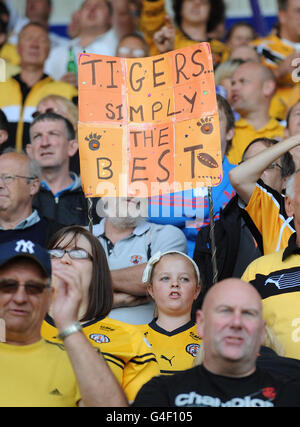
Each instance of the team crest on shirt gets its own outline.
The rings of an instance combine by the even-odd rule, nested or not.
[[[91,334],[90,333],[89,338],[100,344],[105,343],[109,343],[110,341],[110,340],[106,335],[102,334]]]
[[[130,258],[130,263],[134,265],[136,265],[141,263],[143,259],[142,256],[138,255],[132,255]]]
[[[200,345],[198,344],[192,343],[194,344],[190,344],[186,346],[186,352],[194,357],[196,357],[197,354],[200,347]]]

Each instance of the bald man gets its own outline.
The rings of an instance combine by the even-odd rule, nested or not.
[[[197,314],[198,333],[203,338],[204,356],[202,364],[184,372],[170,376],[154,378],[142,387],[136,398],[133,406],[168,407],[253,407],[300,406],[300,383],[286,377],[273,374],[256,366],[257,355],[264,340],[265,324],[262,315],[262,303],[259,295],[253,286],[239,279],[231,278],[218,283],[211,288],[205,297],[202,308]]]
[[[231,107],[240,114],[241,118],[236,122],[235,135],[232,142],[232,146],[227,156],[230,163],[235,164],[239,164],[245,149],[251,141],[257,138],[262,137],[274,138],[279,139],[283,136],[284,128],[275,118],[271,117],[269,112],[272,99],[276,90],[276,80],[272,72],[265,66],[257,62],[250,61],[240,65],[232,75],[232,94]]]

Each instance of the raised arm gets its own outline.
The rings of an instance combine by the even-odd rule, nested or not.
[[[264,171],[268,166],[293,148],[300,144],[300,135],[295,135],[267,148],[258,154],[250,158],[234,168],[229,173],[230,182],[240,197],[244,202],[248,203],[255,188],[256,183]]]
[[[64,342],[64,345],[69,357],[75,373],[82,399],[80,403],[84,406],[119,407],[129,406],[124,393],[112,372],[103,358],[99,356],[80,329],[77,322],[79,309],[82,298],[82,287],[77,275],[72,269],[65,265],[64,267],[58,266],[52,271],[58,284],[58,288],[55,300],[52,305],[52,313],[55,323]],[[68,335],[68,331],[73,324],[75,331]]]
[[[112,5],[113,9],[113,25],[119,37],[120,38],[127,34],[131,33],[135,31],[135,26],[134,19],[130,12],[129,4],[129,0],[111,0]]]

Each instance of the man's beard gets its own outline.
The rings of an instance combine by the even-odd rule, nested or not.
[[[121,230],[129,228],[134,228],[138,226],[142,221],[148,217],[148,201],[146,200],[134,199],[130,202],[128,202],[127,198],[122,198],[118,199],[114,198],[104,198],[97,203],[97,213],[100,217],[104,217],[109,218],[110,222],[117,228]]]
[[[136,228],[144,219],[141,217],[128,217],[122,218],[112,217],[108,219],[113,225],[116,228],[120,230],[125,230],[129,228]]]

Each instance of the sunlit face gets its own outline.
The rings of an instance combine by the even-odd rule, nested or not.
[[[62,271],[66,271],[70,270],[74,272],[75,271],[79,280],[81,288],[83,295],[83,305],[87,305],[90,285],[91,283],[93,267],[93,262],[91,258],[83,259],[74,259],[69,256],[68,253],[65,253],[62,258],[55,258],[51,257],[52,270],[53,280],[53,287],[56,291],[59,284],[59,281],[55,278],[55,274],[57,270]],[[68,250],[75,249],[85,249],[92,257],[92,250],[91,245],[87,238],[83,235],[78,235],[75,240],[73,235],[69,232],[60,243],[50,248],[53,249],[64,249]]]
[[[52,294],[50,289],[45,289],[41,294],[31,295],[27,294],[23,285],[27,282],[38,282],[47,285],[48,281],[44,276],[40,267],[35,262],[27,260],[21,259],[1,268],[0,273],[0,281],[4,279],[12,279],[18,281],[21,285],[15,293],[6,293],[0,292],[0,318],[4,319],[6,324],[6,338],[8,343],[18,343],[24,345],[34,343],[40,339],[40,331],[42,322],[50,306]]]
[[[232,86],[231,97],[232,107],[237,111],[241,113],[245,112],[246,113],[250,111],[256,111],[258,103],[262,100],[263,80],[261,76],[261,72],[251,63],[246,63],[239,66],[232,76]]]
[[[286,10],[280,11],[278,15],[279,20],[281,29],[281,37],[286,38],[293,42],[300,42],[300,0],[287,0],[287,6]]]
[[[21,31],[19,38],[18,45],[18,52],[21,58],[21,65],[33,65],[42,66],[47,58],[49,53],[50,47],[50,43],[48,35],[46,30],[34,25],[30,25]]]
[[[184,0],[182,6],[181,11],[182,23],[186,22],[204,24],[208,22],[210,14],[210,10],[211,6],[210,4],[210,0]]]
[[[110,27],[111,23],[111,16],[109,8],[105,0],[85,0],[80,10],[79,21],[79,26],[84,29],[105,29]]]
[[[0,156],[0,176],[13,176],[17,175],[19,176],[10,180],[10,182],[5,183],[1,177],[0,182],[0,216],[3,215],[14,215],[19,209],[24,209],[25,205],[31,204],[32,196],[38,191],[38,187],[35,181],[24,178],[22,177],[28,177],[29,173],[29,162],[25,158],[13,153],[5,153]]]
[[[149,293],[155,301],[159,312],[167,314],[172,314],[176,313],[178,315],[190,313],[193,302],[197,297],[200,291],[197,281],[195,270],[191,262],[183,256],[179,254],[164,255],[154,267],[152,282],[148,287],[148,291]]]
[[[28,145],[27,149],[30,156],[37,161],[42,168],[59,167],[64,164],[69,162],[69,158],[77,152],[77,143],[75,140],[69,141],[67,135],[67,130],[64,121],[60,120],[44,120],[36,123],[32,126],[30,132],[31,140],[31,144]]]
[[[27,0],[26,3],[26,15],[29,19],[30,21],[35,22],[43,22],[44,20],[48,20],[51,10],[50,4],[48,0]]]
[[[252,286],[239,280],[227,279],[226,284],[218,284],[211,288],[211,292],[204,301],[203,310],[197,313],[198,334],[203,338],[204,346],[205,362],[212,372],[218,372],[220,367],[226,362],[240,363],[246,370],[254,367],[254,363],[259,349],[262,344],[264,337],[264,322],[262,318],[262,307],[260,297]]]

